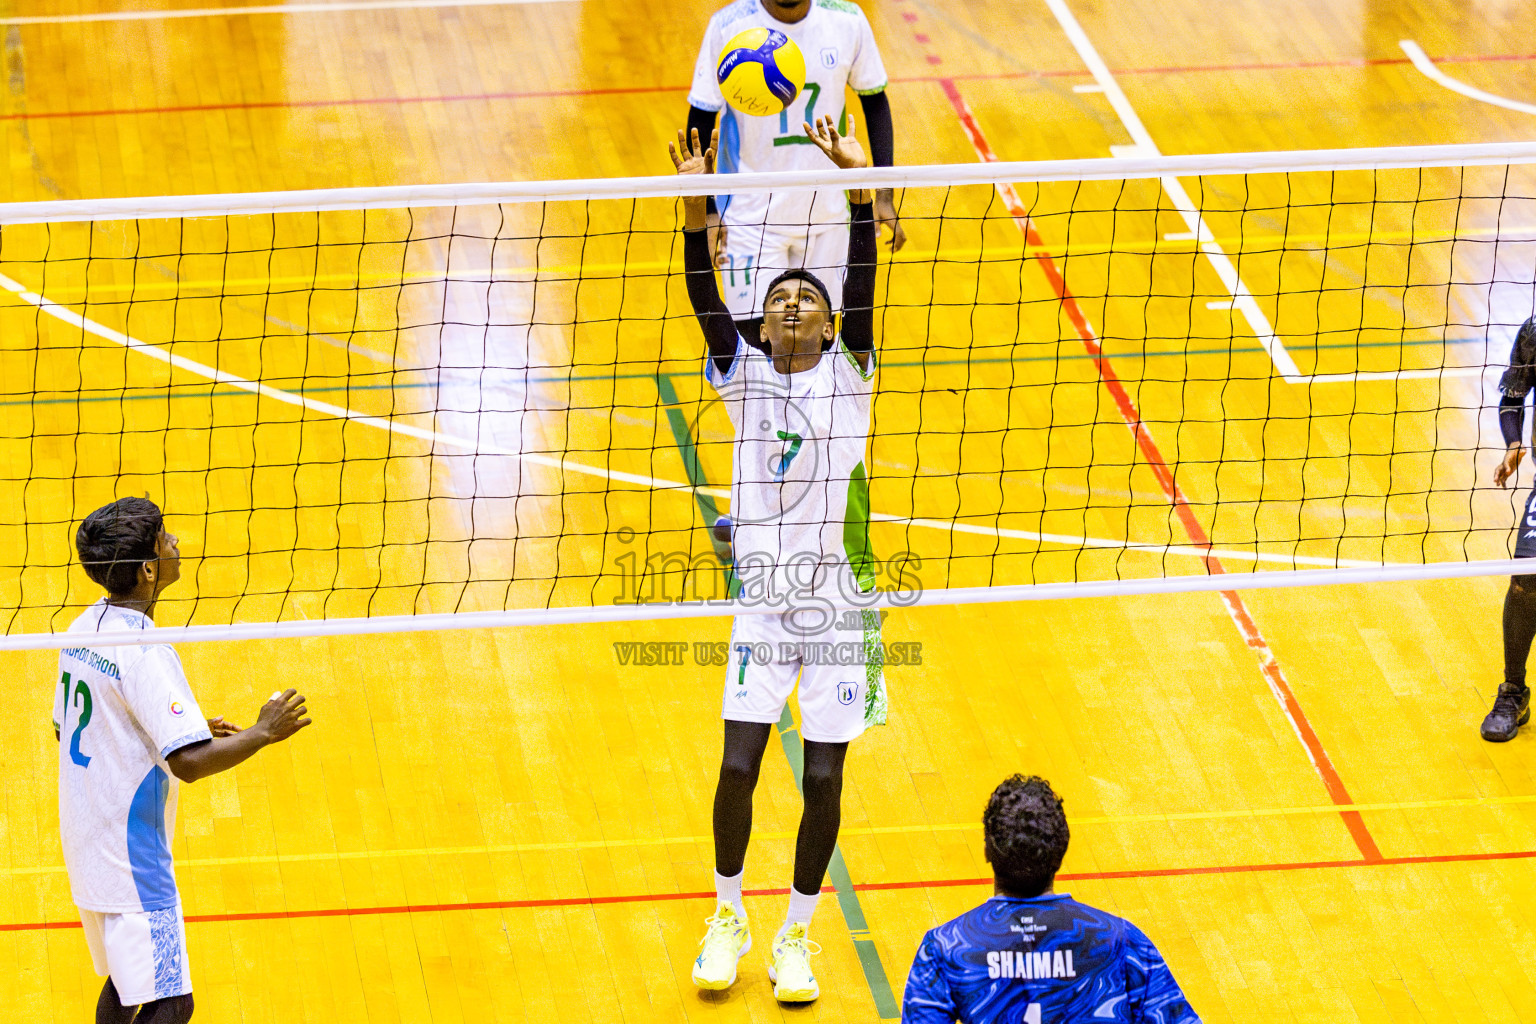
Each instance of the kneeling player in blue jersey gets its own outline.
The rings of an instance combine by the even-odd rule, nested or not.
[[[990,797],[983,819],[986,856],[994,872],[995,895],[979,907],[925,934],[905,986],[903,1021],[909,1024],[1069,1024],[1094,1020],[1135,1024],[1198,1024],[1198,1020],[1153,943],[1131,923],[1053,891],[1053,881],[1068,846],[1069,832],[1061,801],[1044,779],[1014,775],[1000,784]]]

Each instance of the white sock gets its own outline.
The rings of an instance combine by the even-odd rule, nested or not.
[[[782,936],[792,924],[803,924],[808,928],[813,916],[820,896],[819,892],[812,894],[802,894],[792,886],[790,891],[788,912],[784,926],[780,930],[779,935]]]
[[[742,898],[742,885],[744,874],[744,869],[733,876],[725,876],[715,871],[715,880],[717,896],[717,903],[727,903],[731,904],[739,918],[745,922],[746,914]]]

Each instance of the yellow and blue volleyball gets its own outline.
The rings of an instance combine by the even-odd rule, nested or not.
[[[781,31],[756,26],[734,36],[722,50],[717,66],[717,78],[725,99],[736,110],[752,116],[768,116],[781,112],[794,100],[805,81],[805,65],[803,55],[794,41]]]

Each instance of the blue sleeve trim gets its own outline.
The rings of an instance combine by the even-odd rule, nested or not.
[[[705,357],[705,375],[706,381],[716,388],[729,384],[735,376],[742,361],[744,342],[738,333],[736,350],[732,356],[729,370],[723,376],[719,373],[715,363],[716,358],[706,352]]]
[[[163,759],[168,759],[170,754],[192,744],[212,739],[211,733],[206,727],[172,741],[160,752]]]

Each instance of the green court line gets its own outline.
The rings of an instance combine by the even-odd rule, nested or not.
[[[890,982],[876,948],[839,844],[835,848],[828,872],[880,1019],[897,1019],[900,1014]],[[657,373],[654,379],[690,484],[693,488],[706,529],[712,526],[718,514],[714,499],[701,490],[709,486],[698,457],[696,444],[669,374]],[[803,744],[787,704],[776,727],[797,788],[803,793]],[[734,596],[737,586],[721,550],[716,549],[727,574],[730,593]]]
[[[213,397],[257,397],[253,392],[219,384],[196,384],[144,390],[136,393],[114,392],[97,395],[72,394],[54,398],[29,397],[0,400],[0,407],[61,405],[109,402],[178,400]],[[1089,356],[1081,351],[1038,355],[996,357],[980,356],[952,359],[888,360],[882,364],[885,369],[1088,360]],[[290,393],[304,395],[378,391],[397,391],[442,386],[436,379],[375,384],[353,384],[310,386],[291,389]],[[1304,351],[1481,343],[1483,338],[1441,340],[1432,339],[1347,343],[1325,343],[1309,346],[1289,346],[1290,352]],[[1261,346],[1229,347],[1219,348],[1164,350],[1140,352],[1108,352],[1111,357],[1122,359],[1147,359],[1229,354],[1236,355],[1265,353]],[[620,380],[656,380],[669,375],[647,370],[635,372],[577,375],[550,374],[523,378],[526,383],[550,384]],[[275,387],[277,378],[261,381]]]

